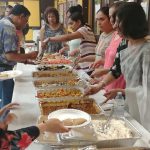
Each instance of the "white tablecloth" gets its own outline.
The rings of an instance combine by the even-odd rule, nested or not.
[[[16,129],[29,126],[31,125],[35,125],[37,121],[38,117],[40,113],[38,102],[35,97],[36,93],[35,88],[34,88],[31,75],[33,70],[35,70],[35,66],[30,65],[18,64],[16,69],[23,71],[23,74],[19,77],[15,79],[15,84],[13,96],[13,102],[17,102],[20,104],[20,108],[19,109],[14,111],[18,118],[17,119],[12,125],[10,125],[9,129],[13,130]],[[142,135],[142,138],[136,142],[135,146],[145,146],[150,147],[150,133],[146,130],[136,121],[129,116],[128,117],[129,121],[137,128]],[[47,150],[51,148],[49,146],[33,143],[26,149],[29,150]],[[99,93],[93,96],[99,104],[100,103],[104,100],[104,98],[102,95],[102,92],[99,92]]]

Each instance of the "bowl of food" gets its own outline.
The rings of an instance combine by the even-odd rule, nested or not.
[[[83,111],[75,109],[62,109],[55,111],[51,113],[48,115],[48,119],[56,118],[62,121],[64,125],[65,126],[69,128],[75,128],[82,127],[88,125],[91,121],[91,116],[87,113]]]

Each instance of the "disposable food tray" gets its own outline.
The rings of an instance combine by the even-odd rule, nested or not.
[[[98,114],[103,113],[103,111],[101,107],[96,103],[94,99],[90,98],[80,98],[82,97],[74,98],[74,99],[70,97],[71,98],[57,99],[53,99],[45,101],[39,101],[40,108],[42,116],[43,115],[47,115],[52,112],[59,109],[76,109],[84,111],[90,114]]]
[[[67,65],[38,65],[36,69],[39,71],[49,71],[62,70],[70,70],[73,68],[71,66]]]
[[[37,90],[37,96],[35,96],[39,99],[55,98],[59,98],[58,97],[62,98],[65,97],[63,98],[68,97],[82,97],[84,92],[84,89],[76,86],[62,86],[60,87],[55,87],[48,89],[43,89]]]
[[[113,119],[120,120],[124,121],[126,127],[130,129],[132,133],[132,137],[128,138],[122,138],[114,139],[102,140],[98,140],[97,145],[97,147],[102,148],[102,147],[105,148],[120,147],[126,147],[133,146],[133,145],[136,141],[136,140],[140,138],[141,136],[140,132],[126,119],[128,118],[120,117],[113,117]],[[102,119],[106,120],[106,116],[104,116],[100,118],[98,116],[94,116],[93,120],[102,120]],[[97,137],[99,136],[96,133]],[[122,131],[121,129],[120,127],[120,131]],[[108,129],[109,131],[109,126]]]
[[[32,74],[32,76],[36,78],[47,77],[67,77],[65,76],[73,77],[77,77],[78,76],[76,72],[75,74],[74,70],[73,72],[69,70],[57,70],[53,71],[34,71]]]
[[[42,78],[42,79],[40,78],[33,81],[34,85],[37,89],[41,89],[54,87],[57,86],[77,86],[85,88],[87,87],[87,82],[86,82],[83,80],[77,78],[71,77],[57,78],[53,77],[51,78]]]
[[[142,136],[141,135],[138,131],[127,119],[123,118],[119,118],[119,119],[123,119],[125,122],[126,126],[132,130],[133,136],[132,138],[128,138],[111,140],[98,140],[92,124],[90,124],[86,126],[85,127],[72,129],[71,132],[63,134],[58,134],[46,133],[40,136],[36,141],[36,142],[46,144],[50,146],[50,147],[59,148],[64,148],[66,147],[72,149],[70,148],[75,148],[90,145],[96,145],[98,149],[99,148],[111,148],[127,147],[131,147],[136,141],[138,139]],[[99,120],[105,116],[101,115],[91,115],[93,121],[94,120],[96,119]],[[47,116],[41,116],[39,120],[39,122],[41,122],[46,119],[47,119]]]

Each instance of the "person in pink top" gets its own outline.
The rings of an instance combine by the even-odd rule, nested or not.
[[[112,66],[113,65],[117,50],[118,47],[122,40],[122,39],[119,35],[117,31],[116,30],[113,34],[112,39],[109,45],[105,51],[105,56],[104,67],[102,68],[97,69],[92,73],[91,77],[98,78],[103,76],[109,72],[109,70]],[[108,91],[112,89],[120,88],[123,89],[125,88],[125,81],[123,75],[121,75],[118,79],[113,82],[105,87],[105,90]],[[109,11],[110,21],[114,29],[115,29],[114,22],[115,24],[115,15],[117,11],[117,8],[123,3],[121,2],[117,2],[119,3],[115,3],[110,7]]]

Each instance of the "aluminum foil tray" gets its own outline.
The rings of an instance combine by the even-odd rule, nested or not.
[[[70,70],[73,68],[71,66],[67,65],[38,65],[36,69],[39,71],[49,71],[62,70]]]
[[[37,96],[35,96],[39,99],[55,98],[60,97],[64,98],[67,97],[71,96],[72,97],[82,97],[84,92],[84,89],[79,87],[73,86],[62,86],[60,87],[55,87],[48,89],[43,89],[37,90]]]
[[[97,141],[97,145],[99,148],[103,148],[101,147],[105,148],[120,147],[126,147],[133,146],[133,145],[136,141],[138,139],[142,136],[141,135],[137,129],[125,118],[120,118],[116,117],[114,118],[113,116],[113,119],[120,120],[124,122],[126,127],[130,130],[131,130],[132,136],[133,137],[125,138],[114,139],[100,140],[98,137],[100,135],[96,134],[97,135],[98,143]],[[99,121],[104,119],[105,120],[106,120],[106,116],[101,117],[101,118],[97,116],[95,116],[94,115],[93,120],[97,120]],[[118,131],[123,131],[120,129],[122,128],[118,127],[120,130]],[[117,124],[116,127],[117,128]],[[109,128],[108,129],[109,131]]]
[[[46,132],[39,136],[35,141],[36,143],[45,144],[46,144],[51,147],[56,148],[66,148],[66,147],[68,148],[84,146],[90,145],[96,142],[93,141],[95,141],[96,135],[94,135],[94,131],[92,127],[91,129],[91,124],[88,125],[83,128],[84,127],[79,128],[75,128],[70,131],[71,132],[60,134],[53,134],[55,133]],[[80,135],[85,136],[86,134],[86,139],[83,140],[81,137],[78,141],[74,140],[76,141],[71,140],[70,142],[70,137],[71,137],[75,134],[73,133],[77,133],[79,134],[80,132]],[[40,123],[47,120],[47,116],[40,116],[38,122],[39,123]],[[65,141],[64,139],[65,137]]]
[[[85,88],[87,87],[87,82],[84,81],[80,79],[72,77],[65,77],[63,78],[46,78],[42,79],[40,78],[36,80],[33,81],[34,86],[38,89],[45,89],[58,86],[77,86]]]
[[[98,140],[97,135],[93,127],[93,124],[90,124],[86,126],[85,127],[72,129],[71,132],[62,134],[57,134],[47,133],[40,136],[36,141],[36,142],[40,143],[47,144],[51,147],[60,148],[65,148],[63,147],[71,148],[75,147],[91,145],[95,145],[99,148],[103,148],[122,147],[132,147],[135,142],[135,141],[141,137],[141,135],[138,131],[128,120],[123,118],[119,118],[119,119],[123,119],[125,122],[126,126],[132,130],[133,136],[132,138],[119,139],[113,140],[101,140],[103,141]],[[104,116],[102,115],[92,115],[92,120],[98,119],[97,120],[104,118]],[[39,122],[41,122],[46,119],[47,119],[47,116],[41,116],[39,120]]]
[[[50,77],[68,77],[66,76],[71,77],[77,77],[78,76],[76,72],[75,71],[65,70],[57,70],[53,71],[34,71],[32,74],[33,77],[35,78]]]
[[[62,99],[58,98],[59,99],[53,99],[45,101],[40,101],[39,103],[42,116],[43,115],[47,115],[52,112],[56,110],[63,109],[76,109],[84,111],[90,114],[99,114],[104,113],[104,112],[101,107],[97,104],[95,100],[91,98],[80,98],[82,97],[75,98],[69,97],[71,98],[66,98]]]

